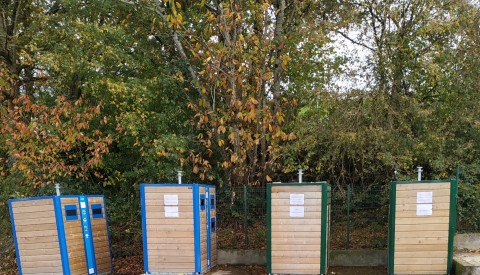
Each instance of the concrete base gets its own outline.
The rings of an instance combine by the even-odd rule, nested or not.
[[[233,265],[266,265],[266,250],[218,250],[217,255],[217,263],[220,265],[226,265],[224,264]]]
[[[458,275],[480,275],[480,254],[476,253],[456,253],[454,256],[453,262],[455,270],[455,274]]]
[[[457,250],[462,250],[466,249],[469,250],[476,250],[480,249],[480,233],[468,233],[466,234],[456,234],[454,240],[454,249]]]
[[[386,266],[387,264],[388,252],[385,250],[336,250],[329,253],[329,266]],[[266,250],[218,250],[217,259],[218,264],[223,265],[266,265]]]
[[[388,250],[335,250],[330,252],[329,266],[343,266],[347,267],[356,266],[387,266],[388,254]]]

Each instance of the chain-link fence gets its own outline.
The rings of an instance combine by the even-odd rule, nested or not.
[[[388,241],[389,189],[389,185],[383,186],[332,186],[331,219],[331,249],[386,249]],[[266,249],[266,188],[262,186],[240,186],[238,187],[226,187],[218,188],[218,202],[217,214],[219,222],[218,240],[219,249]],[[478,232],[478,220],[480,220],[480,210],[469,210],[469,215],[464,214],[466,207],[475,201],[479,203],[478,197],[474,197],[472,192],[460,192],[457,219],[457,232]]]

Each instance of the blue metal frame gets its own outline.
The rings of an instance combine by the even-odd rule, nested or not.
[[[200,273],[201,273],[201,249],[200,244],[201,246],[200,237],[200,201],[199,186],[194,184],[193,189],[193,203],[194,225],[194,234],[195,268],[195,272]]]
[[[211,233],[210,222],[210,218],[211,212],[210,214],[211,204],[210,206],[211,200],[210,190],[209,185],[205,186],[206,196],[206,229],[207,237],[206,235],[207,243],[207,266],[209,270],[211,267]]]
[[[84,243],[86,258],[87,270],[87,274],[97,274],[94,248],[93,243],[91,223],[90,218],[88,201],[86,196],[78,196],[78,200],[80,208],[80,213],[83,235]],[[84,203],[84,205],[81,204]]]
[[[66,245],[66,241],[64,225],[62,208],[61,206],[60,197],[55,197],[53,198],[54,204],[54,208],[58,235],[60,248],[61,258],[62,264],[63,274],[68,275],[70,275],[70,269],[68,253],[68,249]]]
[[[153,184],[141,184],[140,187],[140,191],[141,209],[142,223],[142,227],[143,251],[144,265],[144,269],[146,273],[149,273],[148,257],[147,236],[146,220],[146,216],[145,195],[145,187],[148,186],[153,186]]]
[[[19,275],[23,275],[22,270],[21,263],[18,246],[17,239],[15,223],[15,221],[12,206],[12,202],[16,200],[9,200],[8,202],[10,215],[11,219],[12,229],[12,234],[14,239],[14,243],[16,254],[17,266],[18,264]]]

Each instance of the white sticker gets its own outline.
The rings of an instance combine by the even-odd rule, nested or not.
[[[432,216],[432,204],[417,204],[416,215],[419,216]]]
[[[290,206],[290,217],[304,217],[304,206]]]
[[[179,214],[178,207],[176,207],[166,206],[165,209],[165,217],[179,217]]]
[[[84,202],[80,202],[80,208],[84,209],[85,207],[86,209],[86,203]]]
[[[290,194],[290,205],[304,205],[304,194]]]
[[[90,268],[89,270],[89,274],[94,274],[95,272],[94,268]]]
[[[432,203],[433,192],[429,191],[431,192],[417,192],[417,203]]]
[[[164,195],[164,205],[178,205],[178,195]]]

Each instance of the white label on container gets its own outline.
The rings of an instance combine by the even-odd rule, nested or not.
[[[417,203],[432,203],[433,192],[429,191],[431,192],[417,192]]]
[[[304,205],[304,194],[290,194],[290,205]]]
[[[164,205],[178,205],[178,195],[164,195]]]
[[[304,206],[290,206],[290,217],[304,217]]]
[[[89,270],[89,274],[91,274],[95,273],[95,272],[94,268],[90,268]]]
[[[179,214],[178,207],[166,206],[165,207],[165,217],[179,217]]]
[[[417,204],[416,213],[417,216],[432,216],[432,204]]]
[[[85,207],[86,209],[86,203],[84,202],[80,202],[80,208],[84,209]]]

